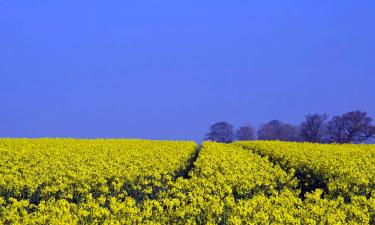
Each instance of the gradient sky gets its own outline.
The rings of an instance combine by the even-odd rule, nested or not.
[[[217,121],[226,120],[237,127],[246,122],[250,122],[256,127],[275,118],[297,125],[308,112],[325,112],[332,116],[356,109],[367,111],[371,116],[375,116],[375,1],[371,0],[259,1],[204,1],[200,0],[178,1],[174,0],[152,1],[133,0],[129,1],[52,1],[0,0],[0,137],[50,137],[105,138],[114,137],[164,139],[186,139],[201,140],[210,125]]]

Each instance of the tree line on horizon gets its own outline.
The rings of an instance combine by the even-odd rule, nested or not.
[[[365,112],[357,110],[345,113],[339,116],[334,116],[330,120],[328,114],[310,114],[306,115],[304,120],[297,126],[283,122],[279,120],[273,120],[261,126],[257,131],[252,125],[248,123],[235,130],[232,125],[224,121],[215,123],[210,127],[209,131],[205,136],[204,140],[209,141],[228,143],[238,140],[274,140],[300,142],[325,143],[362,143],[375,137],[375,125],[372,124],[373,119]]]

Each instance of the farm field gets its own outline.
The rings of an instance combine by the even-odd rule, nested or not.
[[[191,141],[161,141],[109,139],[105,140],[49,139],[0,139],[0,224],[271,224],[375,224],[375,145],[331,145],[269,141],[236,142],[231,144],[204,142],[201,147]]]

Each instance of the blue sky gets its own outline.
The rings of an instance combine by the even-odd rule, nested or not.
[[[263,123],[276,118],[296,125],[310,112],[325,112],[332,116],[354,109],[366,110],[371,116],[375,116],[375,0],[353,1],[346,0],[340,1],[236,1],[41,1],[2,0],[0,7],[0,137],[53,137],[102,138],[117,137],[168,139],[191,139],[199,141],[212,123],[223,120],[230,122],[237,127],[247,121],[258,127]]]

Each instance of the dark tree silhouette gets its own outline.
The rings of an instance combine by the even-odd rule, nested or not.
[[[323,142],[323,138],[326,124],[325,125],[325,121],[328,119],[328,115],[324,114],[309,114],[305,116],[305,121],[302,122],[299,128],[300,136],[302,141],[310,142],[319,143]]]
[[[236,136],[237,140],[254,140],[255,138],[255,129],[249,124],[245,124],[236,131]]]
[[[271,140],[292,141],[297,141],[298,139],[298,135],[297,128],[294,126],[290,124],[284,123],[278,120],[273,120],[268,123],[263,125],[258,132],[258,139],[261,140]]]
[[[217,142],[229,143],[233,141],[234,137],[233,126],[226,122],[217,122],[210,127],[209,134],[208,132],[205,136],[205,140],[207,140]]]
[[[371,124],[373,119],[366,114],[368,113],[357,110],[358,111],[352,111],[344,114],[340,116],[336,116],[331,119],[328,123],[327,127],[329,139],[329,142],[334,143],[358,143],[366,141],[366,140],[375,136],[375,126]]]

